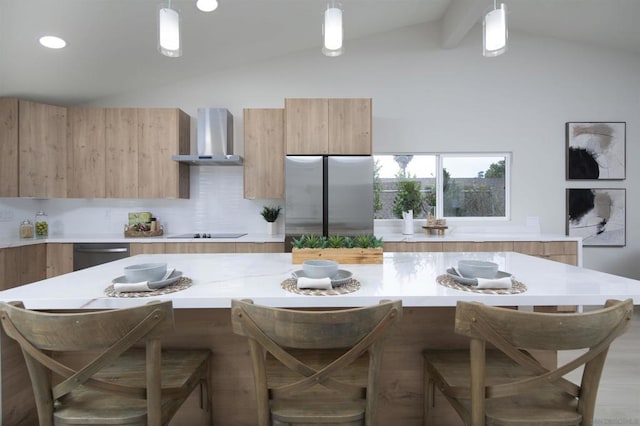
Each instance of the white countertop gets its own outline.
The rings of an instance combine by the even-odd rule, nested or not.
[[[340,265],[341,269],[349,270],[361,284],[361,288],[353,293],[335,296],[308,296],[291,293],[282,289],[280,283],[302,266],[291,264],[291,254],[281,253],[237,254],[175,254],[139,255],[0,292],[0,301],[22,300],[29,309],[72,309],[115,308],[139,305],[154,299],[172,299],[175,308],[228,308],[232,298],[250,298],[260,304],[283,307],[348,307],[375,304],[381,299],[402,299],[404,306],[454,306],[458,300],[474,300],[493,305],[531,306],[536,305],[600,305],[610,298],[622,299],[633,298],[635,304],[640,304],[640,281],[621,277],[512,252],[476,253],[384,253],[384,264],[368,265]],[[185,290],[157,297],[117,298],[105,296],[104,291],[113,279],[121,275],[125,265],[158,261],[166,262],[193,280],[192,286]],[[513,274],[516,279],[529,287],[525,293],[511,295],[481,294],[450,289],[437,283],[436,277],[442,274],[460,258],[482,259],[497,262],[502,270]]]
[[[169,238],[171,234],[164,235],[159,237],[150,237],[134,238],[124,237],[123,234],[66,234],[62,236],[50,236],[46,238],[24,239],[12,238],[0,241],[0,248],[16,247],[42,243],[168,243],[201,242],[218,243],[222,242],[229,243],[253,243],[284,242],[284,235],[255,234],[248,234],[238,238]]]

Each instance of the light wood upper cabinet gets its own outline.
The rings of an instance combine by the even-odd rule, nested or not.
[[[18,100],[14,98],[2,98],[0,101],[0,197],[15,197],[19,196],[18,179],[19,160],[18,129]]]
[[[97,108],[71,108],[67,110],[68,136],[68,175],[67,196],[73,198],[104,198],[106,194],[106,185],[105,134],[105,110]]]
[[[188,154],[190,146],[190,119],[188,115],[179,109],[138,109],[138,123],[140,132],[138,142],[138,198],[189,198],[189,165],[172,160],[172,156],[178,154]]]
[[[190,117],[180,109],[90,108],[72,108],[69,113],[69,174],[68,197],[102,198],[189,198],[189,166],[172,160],[172,155],[188,153],[190,140]]]
[[[67,196],[67,120],[66,109],[67,108],[19,100],[19,197],[63,198]]]
[[[107,108],[105,112],[105,122],[106,180],[106,198],[138,198],[138,139],[139,135],[138,124],[138,110],[133,108]]]
[[[284,109],[243,109],[244,133],[244,199],[279,199],[284,198]]]
[[[328,106],[329,127],[328,150],[330,154],[355,155],[370,155],[372,151],[372,99],[329,99]]]
[[[372,119],[372,99],[291,99],[285,99],[285,146],[287,155],[313,155],[332,154],[355,155],[370,155],[372,151],[372,139],[371,135]]]
[[[328,154],[328,99],[285,99],[285,133],[286,155]]]

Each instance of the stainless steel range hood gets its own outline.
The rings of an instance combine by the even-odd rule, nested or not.
[[[197,120],[197,154],[193,155],[175,155],[171,158],[176,161],[202,166],[207,165],[242,165],[242,157],[233,154],[233,117],[227,109],[221,108],[199,108]]]

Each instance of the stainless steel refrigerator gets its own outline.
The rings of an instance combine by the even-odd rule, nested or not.
[[[305,234],[350,236],[365,234],[373,234],[373,156],[287,156],[285,164],[285,249],[291,251],[291,240]]]

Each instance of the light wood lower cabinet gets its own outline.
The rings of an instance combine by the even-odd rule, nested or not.
[[[477,252],[500,251],[514,251],[513,242],[507,241],[492,241],[488,242],[443,242],[443,252]]]
[[[0,289],[4,290],[25,284],[41,280],[46,278],[46,267],[47,265],[45,244],[37,244],[18,247],[0,249]]]
[[[491,252],[510,251],[535,256],[576,266],[578,263],[578,242],[572,241],[496,241],[476,242],[454,241],[447,241],[443,242],[385,242],[383,246],[385,252],[433,252],[437,251],[448,252]]]
[[[67,273],[73,272],[73,243],[48,243],[46,246],[46,279]]]
[[[280,253],[284,252],[284,243],[274,242],[250,242],[248,243],[236,243],[236,253]]]
[[[573,265],[578,265],[578,260],[577,256],[578,252],[576,242],[568,241],[547,241],[545,242],[514,242],[514,251],[535,256]]]
[[[138,255],[143,254],[165,254],[165,243],[130,243],[130,256]]]
[[[131,256],[141,254],[185,253],[275,253],[284,252],[284,243],[274,242],[256,242],[236,243],[232,242],[228,243],[194,243],[191,242],[187,243],[134,243],[130,244],[130,252]]]
[[[442,246],[442,242],[383,242],[383,251],[388,252],[439,252],[443,251]]]

